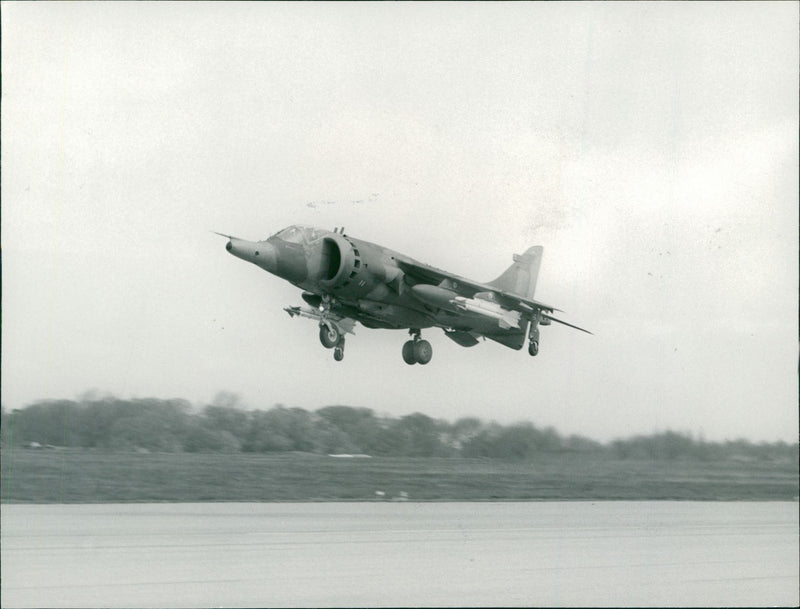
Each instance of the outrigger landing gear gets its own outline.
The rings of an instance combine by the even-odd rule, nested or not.
[[[531,321],[529,331],[529,344],[528,351],[531,356],[535,356],[538,354],[539,344],[539,331],[538,326],[539,320],[535,318]]]
[[[430,362],[432,357],[432,347],[428,341],[421,339],[421,330],[417,329],[410,329],[409,334],[413,336],[413,339],[408,341],[403,345],[402,354],[403,360],[410,365],[417,363],[424,365]]]

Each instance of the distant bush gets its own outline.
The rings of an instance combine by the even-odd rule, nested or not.
[[[754,444],[743,439],[721,443],[711,443],[701,440],[695,440],[690,435],[668,431],[648,436],[637,436],[627,439],[619,439],[612,442],[610,448],[614,456],[620,459],[670,460],[687,459],[702,461],[722,460],[798,462],[798,444],[791,445],[784,442]]]
[[[607,445],[579,436],[562,437],[551,427],[541,429],[529,422],[501,425],[495,422],[487,423],[473,417],[462,418],[453,423],[434,419],[420,412],[398,418],[376,415],[372,409],[330,405],[313,412],[278,405],[268,410],[243,410],[234,394],[223,393],[197,413],[186,400],[95,398],[89,396],[79,401],[61,400],[38,401],[22,409],[11,412],[2,411],[2,445],[76,447],[112,450],[142,450],[162,452],[219,453],[247,452],[254,453],[303,452],[321,454],[344,453],[407,457],[460,457],[514,460],[532,460],[538,455],[567,452],[594,454],[612,459],[669,461],[676,460],[714,461],[721,460],[798,462],[798,445],[781,442],[756,444],[743,440],[712,443],[673,431],[616,440]]]

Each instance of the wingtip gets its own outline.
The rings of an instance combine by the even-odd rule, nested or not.
[[[595,335],[593,333],[585,329],[570,323],[557,318],[553,317],[549,315],[544,315],[542,316],[552,321],[572,328],[591,335]]]

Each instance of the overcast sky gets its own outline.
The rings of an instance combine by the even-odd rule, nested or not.
[[[222,390],[236,392],[247,407],[352,405],[399,417],[417,411],[450,420],[469,415],[505,423],[522,420],[602,440],[669,429],[703,435],[706,439],[797,440],[798,423],[798,3],[208,3],[2,2],[2,404],[8,410],[47,398],[75,398],[90,389],[127,397],[185,398],[201,407]],[[543,328],[538,357],[488,341],[465,350],[434,329],[423,332],[435,350],[430,365],[410,367],[401,360],[405,332],[356,328],[340,364],[319,343],[313,321],[288,318],[282,307],[303,303],[295,287],[227,254],[215,230],[258,240],[294,223],[336,228],[478,281],[491,280],[530,244],[545,246],[537,298],[564,310],[561,318],[594,331],[594,337],[557,325]]]

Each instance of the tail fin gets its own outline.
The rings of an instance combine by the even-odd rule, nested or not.
[[[487,284],[505,292],[510,292],[533,300],[543,253],[543,246],[532,246],[522,255],[517,254],[513,255],[514,263],[503,274]]]

